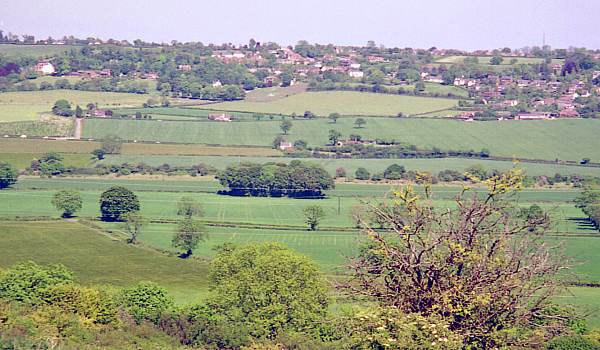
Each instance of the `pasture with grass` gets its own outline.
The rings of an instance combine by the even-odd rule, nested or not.
[[[338,130],[344,139],[353,134],[361,135],[364,139],[377,139],[396,140],[427,149],[435,147],[444,150],[475,150],[488,149],[492,155],[497,156],[552,160],[569,160],[578,161],[584,158],[600,159],[600,139],[596,136],[600,130],[600,120],[499,121],[467,123],[455,120],[398,118],[366,118],[366,124],[361,128],[356,128],[354,118],[339,118],[335,124],[324,118],[310,120],[292,120],[293,127],[285,138],[292,141],[304,140],[311,146],[323,146],[329,143],[328,136],[330,130]],[[91,119],[86,122],[83,133],[84,138],[101,138],[114,134],[128,140],[234,145],[270,146],[275,138],[281,134],[280,121],[265,120],[223,123],[215,122],[157,121]]]

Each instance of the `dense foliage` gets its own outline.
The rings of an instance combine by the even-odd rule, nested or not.
[[[139,211],[140,207],[139,201],[137,197],[133,192],[126,188],[121,186],[113,186],[102,193],[100,197],[100,208],[102,220],[111,221],[122,220],[124,215],[133,212]]]
[[[61,216],[65,218],[73,216],[74,213],[78,211],[82,208],[82,198],[79,192],[74,190],[62,190],[57,192],[53,195],[52,202],[53,206],[58,210],[62,212]]]
[[[323,197],[322,191],[334,188],[334,183],[330,174],[318,165],[294,160],[289,165],[277,163],[256,164],[250,163],[244,163],[229,166],[217,175],[221,184],[229,188],[228,194],[235,195],[306,197]]]
[[[588,217],[596,229],[600,230],[600,189],[597,185],[589,183],[585,186],[579,197],[575,200],[576,207],[582,210]]]
[[[286,330],[304,332],[315,331],[326,315],[328,302],[326,285],[316,265],[307,258],[277,244],[250,245],[241,247],[224,246],[212,261],[209,275],[211,292],[208,303],[215,313],[223,315],[234,323],[246,325],[250,329],[253,336],[271,338],[276,336],[279,331]]]
[[[29,171],[44,176],[50,177],[60,175],[66,171],[66,167],[63,163],[64,158],[61,154],[53,152],[49,152],[41,156],[40,159],[34,159],[29,167]]]
[[[16,169],[12,165],[8,163],[0,162],[0,189],[6,188],[16,183],[18,177],[18,173]]]

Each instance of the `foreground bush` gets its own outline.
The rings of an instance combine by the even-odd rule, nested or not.
[[[270,243],[266,244],[253,244],[240,247],[226,246],[221,249],[211,263],[209,276],[211,293],[208,304],[215,313],[223,316],[231,322],[245,325],[252,330],[252,335],[258,337],[274,337],[279,331],[289,331],[310,332],[316,330],[326,314],[328,305],[327,288],[316,265],[307,258],[292,251],[278,244]]]
[[[60,285],[73,283],[73,274],[62,265],[57,265],[41,266],[33,262],[27,262],[15,265],[6,271],[0,274],[0,298],[4,299],[32,304],[40,303],[43,297],[49,288]]]
[[[138,324],[145,320],[150,322],[157,323],[162,313],[166,312],[173,307],[174,303],[173,299],[164,288],[152,282],[140,282],[134,286],[124,289],[120,296],[121,302],[124,308],[134,319]]]

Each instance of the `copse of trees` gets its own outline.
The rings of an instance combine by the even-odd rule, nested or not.
[[[34,159],[31,163],[29,170],[31,172],[37,173],[42,176],[50,177],[59,175],[63,174],[66,170],[66,168],[62,162],[64,158],[61,154],[53,152],[49,152],[41,156],[40,159]]]
[[[334,181],[330,174],[320,166],[316,164],[294,160],[289,165],[278,163],[269,163],[263,164],[245,163],[229,166],[223,171],[218,173],[217,178],[223,186],[228,187],[228,191],[221,193],[241,196],[245,195],[282,197],[281,196],[314,198],[324,196],[322,191],[334,188]]]
[[[67,116],[67,117],[71,116],[75,113],[74,112],[71,108],[71,104],[66,100],[57,100],[54,104],[52,108],[52,112],[56,115],[63,116]]]
[[[17,169],[12,166],[12,165],[8,163],[0,162],[0,189],[3,189],[9,187],[17,182],[18,177],[18,173]]]

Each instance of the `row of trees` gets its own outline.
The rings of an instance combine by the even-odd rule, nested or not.
[[[596,229],[600,230],[600,186],[596,183],[587,183],[584,187],[579,197],[575,201],[576,207],[582,210],[588,217],[591,223]]]
[[[8,188],[17,182],[18,176],[19,175],[17,169],[9,163],[0,162],[0,189]]]
[[[228,166],[225,170],[218,173],[217,178],[223,186],[229,188],[226,194],[241,196],[247,195],[256,196],[264,196],[315,197],[323,197],[322,191],[334,188],[334,182],[331,176],[321,167],[315,164],[293,160],[289,165],[278,163],[255,164],[251,163],[244,163]]]

